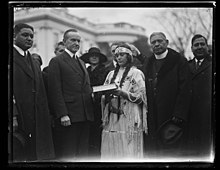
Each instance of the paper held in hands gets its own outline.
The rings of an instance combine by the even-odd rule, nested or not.
[[[97,86],[93,86],[93,90],[94,94],[96,92],[106,91],[113,90],[117,89],[117,85],[114,83],[112,84],[103,85]]]

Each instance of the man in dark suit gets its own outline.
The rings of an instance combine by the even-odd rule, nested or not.
[[[191,101],[189,118],[187,128],[188,126],[188,144],[189,154],[195,156],[209,156],[211,152],[213,145],[212,123],[211,121],[213,117],[211,113],[212,95],[212,59],[208,51],[209,51],[207,40],[205,37],[197,33],[192,39],[192,44],[191,48],[193,53],[195,57],[191,60],[189,62],[191,73],[191,80],[192,96]]]
[[[66,160],[78,158],[83,158],[87,156],[88,152],[89,133],[90,125],[90,121],[94,120],[93,106],[92,95],[92,89],[90,83],[89,76],[85,66],[84,62],[76,56],[76,52],[80,49],[80,41],[81,37],[78,31],[74,29],[70,29],[65,32],[63,37],[63,41],[65,45],[65,51],[59,55],[51,59],[49,64],[48,85],[48,94],[51,113],[54,114],[56,120],[55,121],[56,135],[58,135],[58,141],[56,141],[58,144],[57,153],[57,158]]]
[[[13,125],[14,133],[19,134],[26,141],[22,142],[25,143],[22,154],[20,153],[13,153],[14,156],[19,155],[18,157],[13,157],[14,162],[17,160],[22,161],[50,159],[54,158],[53,140],[52,139],[51,127],[49,117],[48,103],[42,76],[40,68],[31,56],[28,49],[32,47],[33,42],[34,30],[32,26],[25,24],[21,23],[14,26],[14,38],[13,61]],[[17,148],[16,144],[12,146],[14,150]]]
[[[189,69],[186,58],[182,57],[179,53],[170,48],[167,47],[169,42],[163,32],[156,32],[151,34],[150,39],[151,47],[153,51],[153,55],[146,58],[143,64],[142,71],[145,73],[146,89],[148,101],[148,128],[149,132],[145,139],[145,148],[146,156],[152,156],[154,153],[158,156],[166,155],[171,156],[176,156],[172,153],[180,153],[179,151],[184,150],[181,145],[184,139],[182,134],[185,122],[186,122],[188,113],[190,92],[189,85]]]

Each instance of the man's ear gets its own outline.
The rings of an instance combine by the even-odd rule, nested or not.
[[[167,39],[166,38],[167,46],[169,44],[169,40]]]

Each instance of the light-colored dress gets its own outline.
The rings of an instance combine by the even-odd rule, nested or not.
[[[103,129],[102,133],[101,154],[101,158],[104,159],[120,160],[125,159],[138,159],[143,158],[143,136],[144,130],[147,134],[147,103],[144,74],[140,70],[132,66],[126,77],[121,89],[129,94],[127,99],[120,97],[120,108],[123,112],[120,114],[119,119],[117,114],[111,112],[111,108],[110,110],[109,107],[110,102],[105,102],[105,98],[103,94],[102,101],[102,113]],[[118,86],[122,77],[124,70],[120,69],[116,77],[115,82]],[[104,84],[110,84],[112,78],[114,73],[114,70],[108,74]],[[117,105],[118,98],[116,97],[111,99],[111,105]]]

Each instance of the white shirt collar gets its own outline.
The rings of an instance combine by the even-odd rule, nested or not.
[[[203,62],[204,58],[199,60],[200,62],[200,64]],[[198,61],[198,59],[195,58],[196,64]]]
[[[14,48],[23,56],[24,56],[24,51],[27,55],[28,50],[26,51],[22,50],[21,48],[14,44]]]
[[[167,48],[166,51],[163,53],[159,55],[157,55],[155,54],[156,59],[161,59],[165,58],[168,52]]]
[[[66,48],[65,47],[65,51],[71,56],[71,59],[74,55],[76,58],[75,54],[71,52],[71,51]]]

